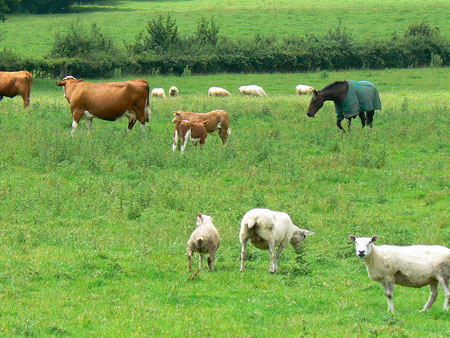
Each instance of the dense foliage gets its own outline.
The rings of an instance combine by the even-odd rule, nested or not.
[[[38,14],[51,13],[60,13],[69,11],[71,5],[75,3],[75,0],[19,0],[4,0],[0,2],[0,7],[3,1],[12,13],[34,13]]]
[[[187,71],[197,74],[228,72],[232,73],[253,72],[301,72],[321,70],[370,69],[401,68],[431,66],[448,66],[450,62],[450,40],[440,33],[439,27],[432,27],[426,23],[411,24],[403,34],[394,34],[390,39],[373,39],[358,40],[341,24],[324,35],[308,34],[304,36],[292,36],[281,40],[271,37],[257,35],[250,38],[234,40],[221,36],[219,28],[213,17],[209,20],[202,18],[197,25],[197,29],[192,36],[180,34],[175,20],[168,15],[152,20],[136,38],[135,43],[121,47],[94,25],[88,31],[79,20],[65,32],[56,32],[52,52],[43,60],[22,60],[18,57],[9,58],[11,51],[4,51],[5,57],[0,58],[0,68],[7,70],[20,68],[27,69],[39,75],[61,76],[69,73],[75,76],[102,77],[117,73],[126,74],[172,74],[181,75]]]

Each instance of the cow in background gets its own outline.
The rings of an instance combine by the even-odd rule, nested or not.
[[[30,104],[30,96],[33,83],[33,77],[31,73],[27,71],[7,72],[0,71],[0,102],[4,96],[12,98],[20,94],[24,102],[24,107],[28,107]]]
[[[206,129],[208,133],[212,133],[217,130],[222,140],[224,146],[228,137],[231,133],[229,126],[229,117],[227,112],[223,110],[214,110],[207,113],[184,112],[184,111],[179,110],[173,112],[174,117],[172,121],[173,123],[177,123],[179,121],[184,120],[196,122],[207,121]]]
[[[137,79],[121,82],[108,82],[100,83],[84,82],[83,79],[78,80],[71,76],[67,76],[61,81],[57,81],[56,84],[64,89],[64,95],[69,102],[73,118],[71,135],[73,135],[80,121],[85,119],[87,124],[88,134],[91,135],[92,123],[92,118],[98,118],[104,120],[112,121],[125,116],[129,119],[128,130],[131,130],[138,120],[143,127],[149,120],[150,111],[149,102],[149,85],[147,81],[142,79]]]

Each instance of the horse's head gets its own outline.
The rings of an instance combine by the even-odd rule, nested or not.
[[[324,103],[324,99],[322,95],[318,92],[315,90],[313,92],[313,96],[310,102],[310,104],[308,108],[307,115],[309,117],[314,117],[318,110],[322,107]]]

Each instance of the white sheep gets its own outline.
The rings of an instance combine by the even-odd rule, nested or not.
[[[243,86],[239,87],[239,90],[242,95],[248,95],[257,97],[266,96],[267,96],[267,94],[262,87],[255,85],[246,85],[248,86]]]
[[[179,92],[178,88],[174,86],[171,86],[169,89],[169,96],[172,97],[177,97]]]
[[[380,282],[388,299],[388,311],[394,312],[393,296],[395,284],[411,287],[419,288],[430,284],[430,297],[421,312],[429,310],[437,298],[438,292],[438,282],[445,292],[444,310],[448,310],[450,299],[449,278],[450,280],[450,249],[444,246],[434,245],[395,246],[389,245],[376,246],[373,244],[378,238],[377,234],[371,238],[360,237],[360,239],[350,234],[349,239],[355,243],[356,251],[357,256],[364,260],[368,274],[372,280]]]
[[[187,243],[188,265],[188,270],[191,271],[191,265],[192,257],[194,252],[198,252],[200,256],[199,267],[201,271],[203,262],[203,254],[209,254],[208,261],[209,270],[213,272],[214,268],[215,254],[220,244],[220,238],[218,230],[215,227],[213,223],[213,217],[199,213],[197,217],[196,229],[195,229]]]
[[[300,84],[296,86],[296,91],[298,95],[308,94],[312,94],[313,93],[315,89],[312,87],[308,85],[306,85]]]
[[[210,87],[208,91],[208,96],[223,96],[221,97],[231,96],[231,93],[225,89],[220,87]]]
[[[240,234],[241,252],[241,273],[245,269],[244,264],[246,247],[248,238],[254,246],[260,249],[265,250],[269,249],[271,262],[269,273],[276,273],[278,262],[283,249],[290,243],[293,246],[296,253],[300,253],[299,243],[304,241],[307,235],[313,235],[311,231],[299,229],[292,221],[290,217],[287,213],[257,208],[248,211],[243,217],[241,224]],[[274,247],[278,248],[276,256],[274,254]]]
[[[163,88],[154,88],[151,93],[152,97],[166,98],[165,92]]]

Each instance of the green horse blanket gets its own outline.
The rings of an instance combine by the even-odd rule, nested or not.
[[[340,104],[335,103],[335,108],[338,119],[341,119],[353,117],[357,115],[361,112],[376,110],[381,110],[381,103],[378,92],[374,84],[368,81],[359,81],[347,80],[348,86],[348,91],[345,100]]]

